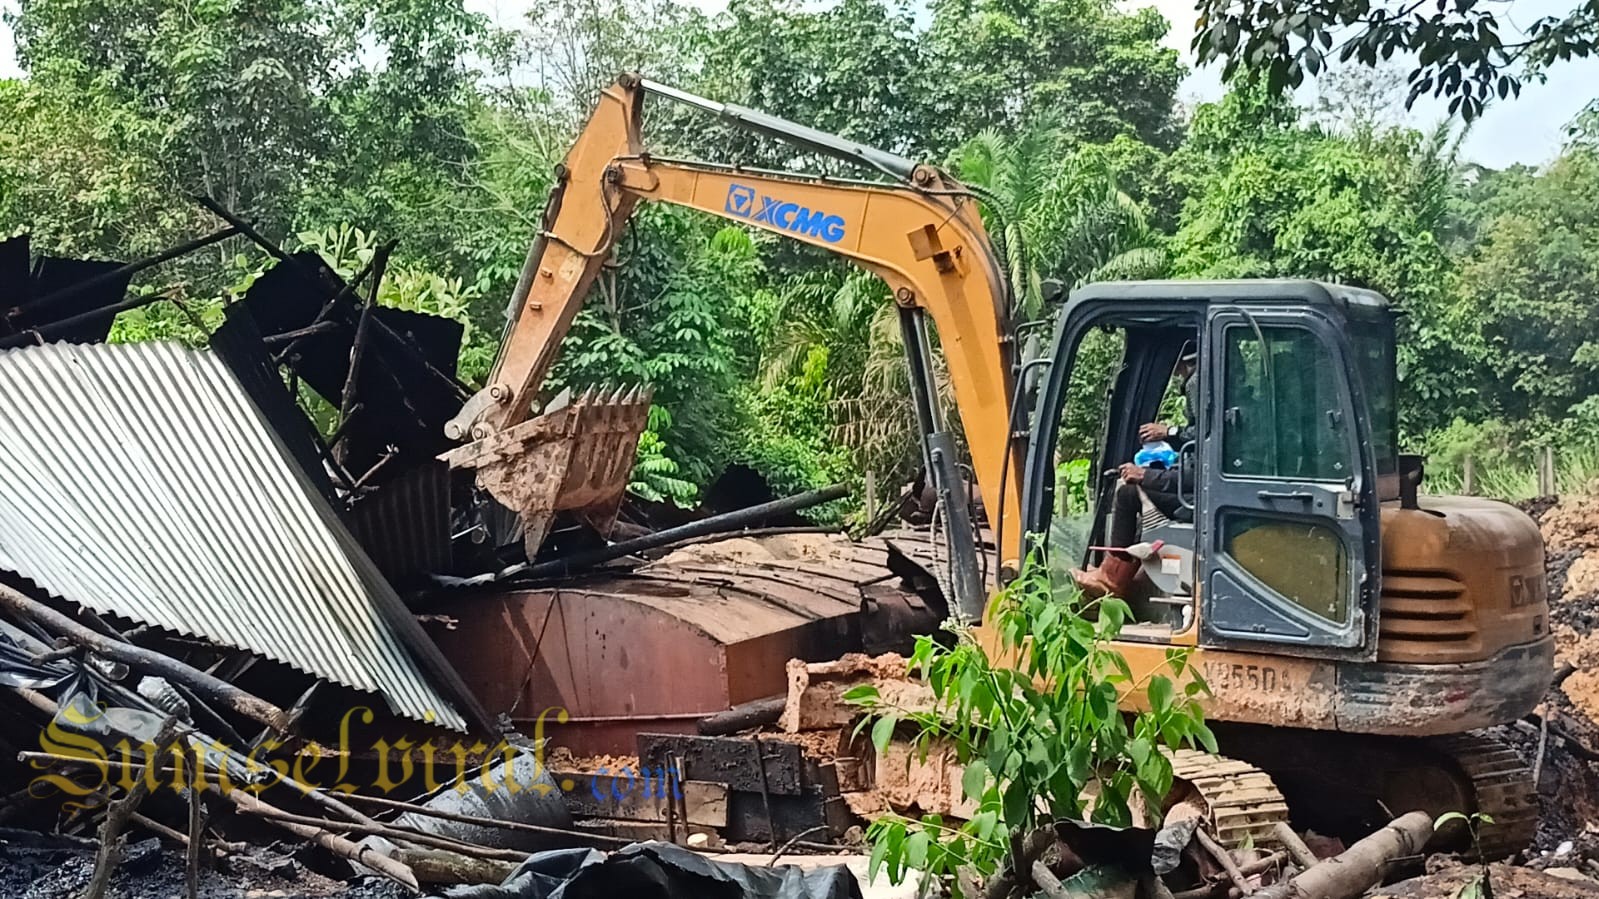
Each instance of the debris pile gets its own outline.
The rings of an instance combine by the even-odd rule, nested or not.
[[[275,885],[298,895],[336,894],[351,877],[374,896],[478,885],[461,896],[607,895],[640,876],[694,896],[707,882],[736,883],[747,896],[855,896],[848,871],[772,872],[705,860],[738,849],[784,854],[859,850],[867,822],[884,814],[970,818],[953,752],[916,753],[898,736],[880,753],[856,730],[862,712],[844,694],[865,683],[902,710],[931,701],[898,656],[950,614],[932,535],[911,529],[857,541],[792,517],[844,494],[841,486],[654,521],[622,498],[650,393],[627,385],[515,401],[462,384],[454,368],[464,332],[457,322],[376,304],[392,243],[347,281],[312,254],[289,254],[221,206],[202,200],[228,227],[148,259],[125,263],[30,257],[25,237],[0,244],[0,442],[0,828],[0,871],[0,893],[101,897],[131,883],[165,894]],[[1130,829],[1060,824],[1012,840],[1017,864],[984,887],[986,896],[1353,897],[1414,861],[1433,831],[1425,815],[1394,808],[1389,826],[1348,844],[1296,833],[1272,780],[1240,761],[1178,752],[1173,795]],[[1536,865],[1570,885],[1599,872],[1599,645],[1599,498],[1534,507],[1549,545],[1550,622],[1564,667],[1540,713],[1507,728],[1537,772],[1546,815]],[[148,266],[236,236],[253,240],[279,261],[226,310],[207,347],[104,344],[115,313],[161,297],[126,295],[129,279]],[[761,494],[743,472],[727,494]]]
[[[783,693],[784,662],[901,643],[944,617],[925,535],[864,545],[796,523],[792,513],[842,495],[839,487],[694,518],[658,532],[618,519],[649,392],[617,387],[550,398],[524,422],[455,450],[454,419],[474,397],[454,372],[463,329],[451,320],[376,305],[391,243],[348,281],[313,254],[289,254],[217,203],[201,200],[227,228],[132,264],[32,257],[25,236],[0,242],[0,448],[8,459],[0,493],[0,824],[27,828],[0,838],[17,893],[52,892],[69,880],[92,899],[135,874],[154,890],[171,875],[172,846],[188,893],[269,867],[255,880],[315,894],[354,872],[410,891],[436,884],[501,883],[533,852],[576,846],[612,849],[655,838],[712,850],[730,841],[832,847],[851,823],[830,768],[805,757],[799,744],[694,734],[698,719]],[[103,343],[116,313],[163,298],[126,292],[135,273],[235,236],[250,239],[278,260],[227,308],[207,347]],[[641,761],[617,770],[544,767],[548,717],[573,747],[617,745]],[[727,532],[740,534],[723,553],[684,546]],[[818,554],[838,562],[837,572],[817,579],[804,571]],[[287,839],[290,859],[272,861],[255,846]]]

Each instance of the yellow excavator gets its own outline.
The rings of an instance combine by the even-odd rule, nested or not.
[[[1086,541],[1056,518],[1061,423],[1079,397],[1090,342],[1117,348],[1092,471],[1110,473],[1140,452],[1139,426],[1156,419],[1181,356],[1192,364],[1191,415],[1175,453],[1178,509],[1143,509],[1137,612],[1117,645],[1136,674],[1163,667],[1169,648],[1184,647],[1212,690],[1206,712],[1226,754],[1270,774],[1280,792],[1240,796],[1228,813],[1239,828],[1292,807],[1297,824],[1340,834],[1412,808],[1483,812],[1494,820],[1481,834],[1487,852],[1507,855],[1530,842],[1537,820],[1529,772],[1510,748],[1471,731],[1512,722],[1531,711],[1548,686],[1553,667],[1540,533],[1528,517],[1501,502],[1420,494],[1421,461],[1398,453],[1394,309],[1370,290],[1306,281],[1164,281],[1091,284],[1072,291],[1060,306],[1048,352],[1024,354],[1009,280],[979,214],[979,195],[939,169],[764,114],[626,75],[608,88],[566,158],[510,307],[508,329],[489,381],[448,428],[464,445],[449,457],[515,510],[546,523],[530,528],[531,553],[554,511],[578,512],[602,528],[609,522],[631,450],[614,418],[595,413],[591,425],[608,435],[576,462],[565,459],[559,495],[532,503],[514,488],[542,470],[518,455],[554,426],[534,408],[563,339],[640,201],[677,204],[835,253],[886,281],[899,312],[926,467],[947,515],[949,607],[971,618],[980,616],[988,593],[1016,575],[1025,548],[1035,541],[1058,567],[1091,563],[1107,531],[1118,483],[1096,478]],[[685,103],[746,129],[874,171],[877,180],[853,181],[662,158],[648,152],[640,133],[647,96]],[[933,353],[942,352],[998,557],[986,584],[957,442],[946,423],[933,375]],[[583,429],[582,416],[568,416],[560,427]]]

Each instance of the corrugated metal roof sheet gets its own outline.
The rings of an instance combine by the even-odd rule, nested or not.
[[[44,345],[0,353],[0,564],[59,596],[94,609],[253,652],[350,687],[381,694],[397,714],[464,730],[465,720],[424,675],[424,668],[460,698],[465,688],[324,501],[313,489],[218,357],[164,342],[121,345]]]

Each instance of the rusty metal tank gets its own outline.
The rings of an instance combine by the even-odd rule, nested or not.
[[[697,719],[748,701],[785,693],[787,660],[822,661],[862,649],[862,617],[894,620],[902,630],[929,630],[944,616],[890,572],[888,541],[853,542],[840,535],[809,533],[750,538],[740,537],[692,545],[636,570],[595,573],[545,585],[499,587],[451,596],[448,607],[456,626],[433,633],[436,642],[490,714],[506,714],[523,733],[544,736],[580,755],[633,753],[637,732],[693,733]],[[932,552],[924,534],[899,534],[893,543],[908,557],[926,561]]]

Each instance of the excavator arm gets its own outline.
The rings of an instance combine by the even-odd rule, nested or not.
[[[513,295],[509,327],[488,384],[450,425],[453,438],[484,440],[526,421],[561,343],[639,202],[664,202],[695,209],[837,253],[886,281],[900,309],[916,384],[919,355],[923,382],[916,392],[922,427],[930,439],[943,428],[925,359],[929,358],[924,316],[936,326],[980,487],[1002,540],[1002,564],[1014,566],[1021,550],[1019,448],[1013,447],[1011,413],[1014,342],[1009,324],[1003,271],[982,225],[974,195],[938,170],[755,112],[702,100],[625,75],[605,90],[598,106],[561,166],[544,225]],[[845,181],[653,158],[641,143],[640,128],[644,96],[651,91],[710,108],[749,127],[814,150],[865,162],[901,179],[898,184]],[[953,450],[928,439],[934,453]]]

